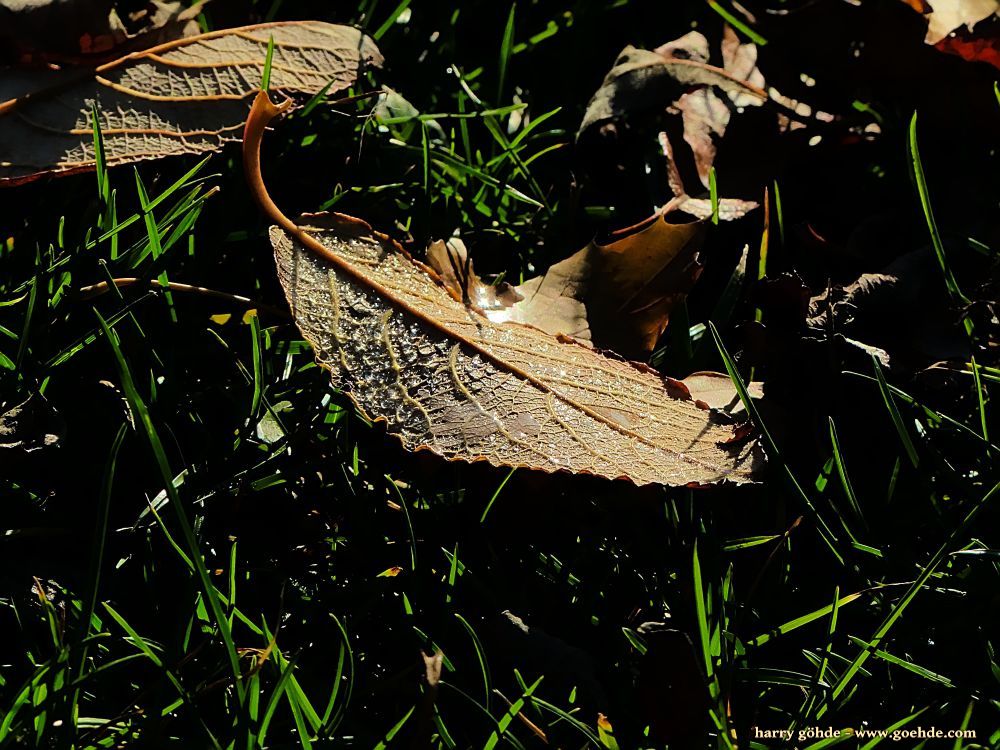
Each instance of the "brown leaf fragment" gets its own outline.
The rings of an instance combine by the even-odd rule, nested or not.
[[[26,453],[54,446],[59,442],[65,429],[65,424],[62,419],[42,396],[33,394],[18,404],[0,407],[0,457],[4,456],[4,451]]]
[[[463,241],[457,238],[451,238],[447,240],[438,240],[431,243],[427,251],[427,262],[437,273],[448,292],[457,300],[467,302],[487,312],[506,309],[524,299],[509,283],[486,284],[475,274],[472,260]]]
[[[692,149],[700,180],[707,187],[709,183],[709,172],[714,164],[716,153],[716,142],[723,137],[730,120],[732,109],[760,105],[765,101],[752,91],[762,91],[765,83],[763,76],[756,66],[757,50],[753,43],[740,44],[735,32],[727,25],[724,29],[723,41],[721,45],[724,69],[731,79],[745,83],[746,89],[734,86],[720,87],[719,93],[711,86],[706,86],[684,93],[673,106],[682,113],[685,140]],[[667,49],[669,54],[675,54],[675,50],[667,44],[659,50]]]
[[[996,14],[1000,14],[1000,0],[928,0],[923,5],[930,7],[930,12],[925,14],[928,21],[928,26],[925,42],[930,45],[936,45],[961,27],[971,30],[978,23]]]
[[[681,211],[702,220],[710,218],[713,214],[713,205],[710,199],[692,197],[688,195],[676,163],[671,142],[666,132],[660,132],[659,139],[666,164],[668,184],[675,198],[660,210],[665,216],[672,211]],[[718,215],[720,221],[731,221],[741,218],[760,206],[756,202],[739,199],[722,198],[718,199]],[[714,161],[714,145],[712,155]]]
[[[688,88],[698,86],[715,86],[723,91],[752,97],[763,102],[768,98],[766,92],[720,68],[707,64],[703,51],[707,44],[702,45],[697,32],[692,32],[676,42],[658,48],[668,55],[629,46],[622,51],[600,87],[589,103],[578,133],[578,138],[582,138],[590,129],[605,123],[661,110],[674,101]]]
[[[627,357],[648,355],[665,329],[672,309],[686,296],[700,274],[702,266],[696,258],[705,232],[702,223],[673,224],[658,216],[646,228],[603,245],[594,242],[568,258],[551,266],[544,275],[529,280],[515,289],[524,299],[508,309],[486,314],[495,321],[512,321],[530,324],[552,334],[564,334],[619,353]]]
[[[688,389],[693,399],[706,408],[716,409],[731,415],[741,414],[744,410],[738,392],[727,374],[708,371],[694,372],[681,381]],[[747,389],[751,398],[763,398],[763,383],[755,382],[747,383]]]
[[[105,60],[114,52],[116,57],[128,52],[200,33],[196,18],[207,0],[189,6],[176,0],[150,0],[143,5],[128,3],[129,10],[114,0],[0,0],[0,57],[17,63],[68,62],[82,64],[95,64]]]
[[[251,188],[267,215],[278,224],[271,231],[279,278],[303,336],[311,343],[318,361],[365,415],[380,422],[410,450],[429,450],[449,460],[486,461],[496,466],[572,472],[629,480],[637,484],[693,485],[751,481],[761,457],[755,442],[726,447],[733,430],[690,400],[676,397],[667,380],[647,368],[615,359],[526,325],[492,322],[477,309],[454,299],[431,269],[412,260],[397,243],[378,233],[344,233],[313,216],[301,227],[284,216],[266,193],[260,173],[259,146],[267,122],[282,110],[261,93],[248,121],[243,153]]]
[[[166,44],[107,63],[52,86],[32,89],[15,99],[0,103],[0,186],[16,185],[49,174],[66,174],[94,168],[91,107],[97,105],[109,166],[180,154],[203,154],[219,150],[226,142],[238,140],[253,96],[258,89],[270,36],[275,42],[271,86],[287,95],[313,95],[332,82],[331,93],[352,85],[366,65],[380,65],[383,59],[372,41],[355,28],[310,21],[266,24],[218,31]],[[17,83],[6,82],[3,89],[18,89]],[[14,70],[6,75],[15,79],[21,74]]]

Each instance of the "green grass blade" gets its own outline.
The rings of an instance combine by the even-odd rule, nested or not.
[[[455,611],[454,615],[469,635],[473,643],[476,653],[480,668],[480,672],[483,679],[484,693],[484,705],[488,711],[490,707],[492,692],[492,684],[489,667],[484,648],[477,634],[469,622],[459,613]]]
[[[865,519],[846,468],[846,464],[834,421],[831,416],[828,420],[829,431],[833,452],[834,460],[843,489],[857,520],[866,525]]]
[[[909,605],[947,556],[956,542],[968,529],[979,514],[1000,491],[999,482],[978,501],[938,549],[898,603],[894,606],[868,641],[869,646],[860,652],[828,694],[828,699],[816,715],[819,720],[824,715],[831,705],[851,683],[854,677]]]
[[[516,2],[511,4],[502,39],[499,58],[497,91],[496,100],[498,104],[503,98],[506,82],[508,66],[512,54],[515,24]]]
[[[730,25],[742,33],[749,39],[759,46],[764,46],[768,43],[767,39],[750,27],[734,14],[723,7],[715,0],[707,0],[708,6],[721,17]]]
[[[917,115],[915,111],[910,121],[908,145],[913,175],[916,184],[921,205],[937,260],[942,272],[947,289],[955,304],[960,305],[969,305],[969,299],[962,293],[950,267],[931,204],[928,188],[918,147],[917,132]],[[963,315],[963,325],[970,336],[973,331],[973,324],[967,315]]]
[[[499,719],[496,727],[484,745],[482,750],[494,750],[507,733],[511,723],[521,712],[526,702],[541,683],[544,677],[539,677],[533,684],[526,689],[518,699],[511,704],[504,716]]]
[[[771,436],[746,388],[733,360],[726,349],[718,331],[713,323],[709,321],[709,327],[726,369],[753,423],[760,432],[770,458],[781,466],[786,478],[803,502],[817,527],[820,536],[840,565],[844,563],[844,557],[838,549],[840,545],[839,541],[820,514],[783,458],[776,443]]]
[[[123,355],[117,335],[95,310],[103,331],[112,349],[125,395],[147,440],[157,465],[177,521],[188,549],[189,559],[193,564],[203,593],[207,600],[225,647],[233,677],[242,703],[244,689],[241,678],[239,659],[226,616],[215,587],[212,583],[193,530],[173,481],[173,475],[164,449],[145,403],[137,391],[129,368]]]
[[[876,379],[885,404],[908,457],[914,468],[919,468],[920,462],[919,456],[895,402],[878,360],[874,356],[872,360]]]
[[[261,91],[268,92],[270,88],[273,59],[275,44],[273,35],[269,35],[264,65],[263,67],[260,88]]]

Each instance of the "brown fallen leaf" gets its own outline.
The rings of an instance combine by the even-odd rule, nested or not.
[[[682,380],[694,400],[708,408],[720,410],[732,415],[742,413],[743,407],[739,395],[728,374],[709,371],[701,371],[693,373]],[[758,399],[763,397],[763,383],[754,381],[746,384],[747,390],[751,398]]]
[[[616,352],[627,357],[648,356],[665,329],[672,309],[685,297],[701,273],[702,267],[697,258],[704,235],[702,223],[672,224],[663,217],[656,217],[646,227],[604,245],[594,242],[568,258],[551,266],[544,275],[531,279],[515,288],[524,299],[508,308],[486,312],[493,321],[527,323],[551,334],[564,334]]]
[[[134,2],[120,9],[116,0],[0,0],[0,58],[19,63],[67,62],[92,65],[107,60],[111,52],[120,57],[124,53],[201,33],[196,19],[207,0],[189,6],[176,0],[150,0],[137,8]]]
[[[752,83],[735,77],[724,69],[709,65],[701,55],[697,31],[660,48],[670,55],[628,46],[620,54],[614,65],[589,103],[578,133],[578,139],[584,138],[587,132],[607,122],[662,110],[692,86],[714,86],[734,96],[746,96],[762,102],[768,99],[767,93]]]
[[[703,86],[684,93],[673,106],[682,114],[684,138],[693,152],[699,177],[706,188],[709,184],[709,174],[716,157],[716,142],[723,137],[731,117],[731,110],[744,107],[762,105],[765,100],[738,87],[730,85],[717,90],[712,86]],[[724,71],[733,79],[744,82],[753,90],[762,91],[765,84],[764,77],[756,67],[757,49],[753,43],[742,44],[731,27],[725,24],[721,46]],[[671,60],[682,51],[687,59],[695,59],[707,64],[708,40],[697,32],[691,32],[679,40],[657,48],[656,52]]]
[[[506,309],[524,299],[510,284],[503,282],[496,284],[485,284],[475,273],[472,260],[463,241],[454,237],[444,241],[438,240],[430,244],[427,251],[427,261],[453,295],[487,312]]]
[[[713,214],[714,209],[711,199],[695,198],[688,195],[675,160],[671,143],[666,132],[660,132],[659,138],[667,169],[668,184],[675,197],[659,210],[665,215],[672,211],[680,211],[701,219],[709,219]],[[741,199],[719,198],[717,208],[719,221],[731,221],[741,218],[758,207],[758,203]]]
[[[962,26],[971,31],[976,24],[994,15],[1000,14],[1000,0],[902,0],[915,10],[926,16],[928,25],[925,42],[930,45],[936,45]]]
[[[726,446],[734,431],[711,412],[698,408],[682,385],[644,366],[605,356],[581,345],[528,326],[490,321],[482,312],[451,295],[431,269],[412,260],[397,243],[371,229],[362,221],[340,215],[308,216],[300,227],[282,214],[267,194],[260,171],[259,148],[266,124],[287,106],[275,107],[265,93],[259,93],[248,121],[244,141],[244,160],[250,186],[266,214],[277,224],[271,231],[279,278],[304,337],[312,344],[317,358],[363,413],[380,422],[410,450],[428,450],[450,460],[485,461],[497,466],[580,473],[629,480],[637,484],[694,485],[751,481],[762,457],[754,440]]]
[[[266,24],[218,31],[166,44],[107,63],[89,71],[76,73],[52,86],[24,89],[19,97],[0,103],[0,187],[20,184],[48,174],[67,174],[94,168],[91,107],[98,107],[108,166],[180,154],[202,154],[218,150],[226,142],[239,140],[253,94],[258,90],[269,38],[275,41],[271,86],[287,94],[315,94],[329,84],[333,93],[352,84],[366,65],[380,65],[383,59],[372,41],[352,27],[308,21]],[[3,89],[18,89],[18,71],[9,73]],[[38,72],[31,73],[31,85],[38,86]]]

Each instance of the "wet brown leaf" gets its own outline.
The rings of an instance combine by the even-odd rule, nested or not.
[[[202,154],[218,150],[225,142],[238,140],[253,96],[259,86],[269,38],[275,41],[271,87],[287,94],[313,95],[331,82],[330,92],[340,91],[354,82],[365,65],[380,65],[382,58],[371,39],[351,27],[309,21],[268,24],[218,31],[171,43],[124,57],[86,72],[78,72],[48,87],[36,71],[25,73],[31,80],[19,85],[20,71],[5,75],[4,90],[18,91],[19,97],[0,104],[0,185],[15,185],[48,174],[66,174],[94,168],[91,114],[92,103],[98,107],[109,165],[182,154]]]
[[[450,460],[485,461],[497,466],[580,473],[630,480],[636,484],[695,485],[750,481],[760,459],[755,442],[726,446],[734,431],[710,412],[697,407],[682,386],[643,366],[605,356],[581,345],[526,325],[494,322],[450,294],[430,268],[415,262],[395,243],[358,220],[337,215],[305,217],[301,227],[287,219],[268,197],[260,174],[259,147],[266,123],[280,111],[261,93],[249,120],[243,148],[249,181],[265,212],[279,225],[270,230],[280,279],[300,329],[337,386],[346,389],[359,410],[385,425],[409,450],[428,450]]]

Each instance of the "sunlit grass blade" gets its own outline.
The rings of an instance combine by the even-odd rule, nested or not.
[[[535,682],[526,689],[518,699],[513,702],[503,716],[498,720],[496,729],[491,734],[484,745],[483,750],[494,750],[506,736],[511,723],[520,713],[524,707],[525,703],[532,695],[544,679],[544,677],[539,677]]]
[[[847,471],[846,463],[838,436],[834,420],[831,416],[828,420],[829,431],[833,452],[834,460],[843,489],[857,520],[866,525],[865,519]]]
[[[961,306],[969,304],[969,299],[962,293],[950,267],[931,204],[929,192],[919,151],[917,136],[917,114],[915,111],[910,120],[908,144],[912,170],[925,219],[937,260],[943,275],[947,289],[954,303]],[[973,325],[970,318],[963,314],[963,325],[970,336],[973,332]]]
[[[340,620],[334,614],[330,613],[330,617],[335,624],[341,640],[341,647],[338,657],[331,694],[322,718],[320,734],[329,737],[337,728],[343,719],[350,704],[353,690],[355,671],[354,657],[347,632]],[[338,702],[342,683],[346,666],[347,682],[343,701]]]
[[[989,444],[989,436],[986,407],[986,392],[983,386],[980,374],[980,368],[976,365],[975,357],[971,357],[971,366],[976,392],[982,435],[984,440]]]
[[[498,104],[503,98],[506,82],[508,66],[512,55],[515,24],[516,2],[511,4],[501,43],[498,70],[498,79],[496,100]]]
[[[459,613],[455,611],[454,615],[459,621],[470,637],[474,646],[479,664],[484,686],[484,701],[483,705],[489,710],[491,701],[492,691],[492,684],[489,667],[484,648],[478,636],[473,628],[465,618]]]
[[[264,92],[268,92],[270,88],[273,59],[275,44],[273,34],[269,38],[266,52],[265,61],[263,66],[260,90]]]
[[[377,41],[381,39],[397,21],[410,4],[411,0],[401,0],[386,19],[372,35],[373,39]]]
[[[902,443],[907,456],[915,469],[920,467],[920,459],[918,453],[895,402],[878,360],[873,356],[872,360],[876,379],[885,404]]]
[[[874,648],[872,644],[853,636],[848,636],[852,643],[864,649],[871,649],[874,656],[888,663],[893,664],[933,682],[949,687],[954,687],[954,683],[949,679],[937,673],[889,653],[881,649]]]
[[[765,46],[769,41],[749,26],[734,14],[725,8],[716,0],[706,0],[709,7],[733,27],[742,33],[749,39],[756,44],[760,46]]]
[[[756,637],[747,640],[747,646],[760,646],[778,637],[831,614],[836,606],[837,609],[855,601],[862,597],[864,592],[857,592],[838,599],[835,606],[833,603],[786,622]]]

